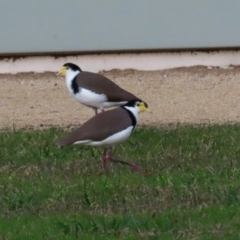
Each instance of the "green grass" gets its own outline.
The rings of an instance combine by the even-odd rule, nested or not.
[[[173,129],[165,128],[138,128],[127,141],[115,148],[114,155],[124,160],[134,162],[142,168],[142,174],[133,173],[129,167],[116,164],[109,164],[109,174],[105,176],[101,163],[101,149],[78,146],[73,146],[60,149],[54,146],[55,141],[67,133],[60,129],[53,129],[34,131],[26,130],[12,131],[8,130],[0,132],[0,240],[5,239],[11,240],[22,239],[58,239],[182,239],[240,239],[240,126],[231,124],[220,126],[179,126]]]

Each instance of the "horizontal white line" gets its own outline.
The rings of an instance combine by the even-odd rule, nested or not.
[[[50,56],[32,56],[21,58],[6,58],[0,60],[0,73],[5,74],[9,73],[14,74],[22,72],[34,72],[38,73],[45,72],[57,72],[64,63],[68,62],[72,62],[80,66],[82,70],[94,72],[107,71],[114,69],[118,69],[122,70],[127,69],[132,69],[148,71],[159,70],[182,67],[201,66],[226,68],[232,65],[240,65],[240,50],[225,50],[223,51],[215,51],[203,52],[199,51],[169,52],[141,53],[130,53],[108,54],[96,54],[82,55],[58,57]]]

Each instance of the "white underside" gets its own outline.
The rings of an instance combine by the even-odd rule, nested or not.
[[[107,102],[107,97],[103,94],[97,94],[93,92],[83,88],[81,88],[80,92],[74,95],[73,93],[73,95],[76,100],[81,103],[87,106],[97,108],[103,108],[103,104],[106,100]]]
[[[92,141],[90,140],[78,141],[73,144],[79,144],[93,146],[108,146],[115,145],[117,143],[122,142],[128,138],[130,136],[133,129],[133,126],[131,126],[127,128],[126,129],[119,132],[101,141]]]
[[[86,106],[101,110],[105,108],[108,108],[122,105],[126,103],[126,101],[122,102],[108,102],[105,94],[98,94],[94,92],[84,88],[79,89],[79,92],[75,94],[74,94],[73,90],[71,86],[72,84],[72,79],[80,72],[67,72],[66,79],[66,85],[69,91],[77,101]]]
[[[89,107],[96,108],[100,110],[105,109],[103,108],[108,108],[122,105],[126,103],[126,101],[124,102],[108,102],[107,99],[106,95],[102,94],[98,94],[86,89],[82,88],[81,87],[81,91],[79,93],[75,94],[72,93],[75,99],[82,104],[83,104]]]

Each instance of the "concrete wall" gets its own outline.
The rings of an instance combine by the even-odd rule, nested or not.
[[[239,29],[240,17],[240,0],[234,0],[157,0],[124,0],[118,1],[106,0],[19,0],[0,0],[0,54],[4,55],[13,54],[72,52],[78,52],[136,50],[176,49],[240,47],[240,33]]]

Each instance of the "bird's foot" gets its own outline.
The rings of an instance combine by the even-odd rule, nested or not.
[[[140,169],[136,164],[130,163],[129,166],[131,167],[134,172],[139,173],[140,173]]]

